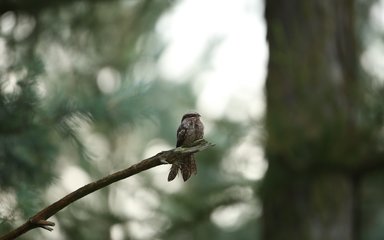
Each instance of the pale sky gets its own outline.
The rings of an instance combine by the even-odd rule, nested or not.
[[[384,81],[384,44],[382,39],[377,36],[371,36],[364,40],[368,41],[366,48],[361,57],[361,63],[364,69],[372,75],[378,82],[383,83]],[[381,34],[384,30],[384,0],[376,2],[371,9],[369,15],[369,20],[373,29]]]
[[[162,18],[158,25],[157,30],[164,38],[170,44],[160,61],[160,70],[164,78],[174,81],[185,81],[187,76],[196,69],[197,62],[204,51],[209,41],[220,39],[219,47],[214,51],[210,68],[200,73],[193,82],[198,96],[198,102],[197,109],[207,118],[218,118],[226,116],[233,120],[246,120],[250,118],[260,117],[264,111],[263,88],[266,72],[267,52],[266,37],[266,30],[263,17],[263,1],[247,0],[183,0],[171,11]],[[227,113],[230,108],[231,114]]]

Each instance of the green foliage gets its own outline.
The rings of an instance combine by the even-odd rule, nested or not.
[[[26,183],[37,190],[45,187],[49,184],[54,173],[51,169],[54,163],[53,158],[57,151],[57,146],[53,143],[54,138],[52,129],[47,128],[46,122],[45,113],[41,106],[36,88],[36,78],[42,71],[42,66],[41,61],[37,58],[25,60],[25,66],[16,66],[14,70],[7,74],[19,74],[22,70],[16,71],[17,67],[27,72],[21,78],[17,79],[17,83],[13,86],[15,90],[9,93],[3,92],[0,96],[0,133],[1,131],[0,144],[1,148],[0,181],[1,189],[5,192],[15,187],[17,199],[22,210],[31,212],[31,208],[26,203],[24,195],[28,195],[26,189]],[[4,78],[1,82],[4,90],[4,85],[9,84]],[[33,169],[40,169],[34,172]]]

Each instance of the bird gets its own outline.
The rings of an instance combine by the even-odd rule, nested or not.
[[[201,114],[194,112],[192,113],[187,113],[183,115],[181,121],[180,125],[177,130],[177,140],[176,147],[181,147],[179,146],[187,147],[192,145],[195,141],[203,138],[204,134],[204,126],[200,119]],[[195,159],[193,154],[189,154],[182,159],[175,161],[172,165],[168,177],[168,181],[172,181],[177,175],[180,169],[183,180],[186,181],[190,178],[192,174],[197,175],[197,168]]]

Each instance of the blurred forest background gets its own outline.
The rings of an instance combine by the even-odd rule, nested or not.
[[[259,21],[268,27],[269,63],[262,66],[268,72],[266,88],[266,115],[262,118],[263,106],[253,98],[236,103],[228,101],[221,114],[210,114],[207,102],[227,102],[216,95],[198,99],[205,83],[196,79],[209,79],[213,54],[225,40],[216,36],[205,41],[203,53],[180,81],[172,81],[162,74],[159,63],[168,47],[162,19],[184,1],[161,0],[69,1],[2,0],[0,6],[0,235],[18,226],[36,212],[82,185],[129,166],[160,151],[173,148],[176,141],[176,130],[182,114],[190,110],[199,111],[206,126],[206,139],[217,145],[213,148],[198,154],[198,175],[184,184],[180,178],[170,183],[166,182],[169,166],[162,166],[114,184],[86,197],[66,208],[50,219],[57,224],[53,232],[35,229],[23,235],[20,239],[188,239],[351,239],[384,240],[383,147],[383,116],[384,2],[376,0],[337,1],[303,0],[286,1],[270,0],[265,2],[265,21]],[[261,0],[245,1],[251,13],[264,17],[264,7],[260,12],[252,8],[264,5]],[[235,55],[236,61],[253,66],[261,62],[245,62],[246,57]],[[239,111],[245,107],[262,109],[241,115]],[[239,71],[232,81],[237,83],[244,76]],[[213,87],[219,93],[223,86],[219,80]],[[268,161],[268,170],[262,179],[267,164],[263,160],[263,151]],[[211,9],[212,20],[215,21],[215,8]],[[216,1],[217,9],[224,2]],[[259,39],[266,39],[265,32]]]

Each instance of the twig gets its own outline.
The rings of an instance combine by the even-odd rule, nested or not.
[[[57,201],[42,210],[33,216],[21,226],[0,237],[0,240],[8,240],[16,238],[32,229],[40,227],[47,230],[52,231],[55,223],[46,220],[72,203],[80,199],[89,194],[107,186],[113,183],[149,169],[164,164],[171,164],[182,157],[185,154],[193,153],[201,151],[213,146],[215,145],[208,142],[203,139],[197,141],[193,146],[188,148],[184,147],[180,147],[166,151],[161,152],[136,164],[98,180],[90,183],[74,191]]]

